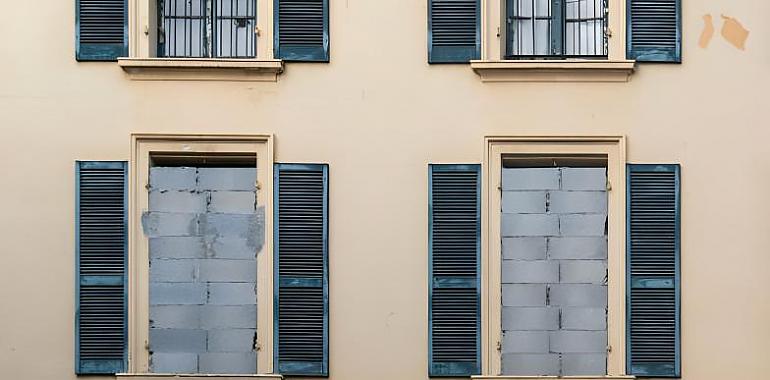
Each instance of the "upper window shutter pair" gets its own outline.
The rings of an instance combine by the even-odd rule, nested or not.
[[[628,165],[627,222],[627,282],[627,372],[636,376],[680,377],[680,276],[679,265],[680,243],[680,182],[678,165]],[[478,165],[431,165],[429,171],[429,282],[429,376],[469,376],[480,373],[480,297],[480,173]]]
[[[627,57],[642,62],[681,62],[681,0],[627,0]],[[428,58],[430,63],[466,63],[473,59],[479,59],[481,47],[480,12],[480,0],[428,0]]]
[[[275,0],[275,57],[289,61],[312,61],[329,62],[329,0]],[[128,55],[128,23],[127,0],[76,0],[76,58],[81,61],[114,61],[119,57]]]

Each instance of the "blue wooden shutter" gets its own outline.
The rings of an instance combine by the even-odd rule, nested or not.
[[[431,283],[429,290],[429,376],[468,376],[480,373],[480,188],[480,165],[429,165],[429,278]]]
[[[678,165],[628,165],[627,212],[628,222],[627,252],[628,256],[627,337],[628,370],[631,375],[657,377],[680,377],[680,273],[679,269],[680,243],[680,170]]]
[[[128,51],[127,0],[76,0],[76,58],[80,61],[113,61],[122,56],[126,56]]]
[[[276,58],[291,61],[329,62],[329,0],[275,0],[274,21],[274,41]]]
[[[290,375],[328,376],[328,166],[321,164],[276,164],[274,174],[275,193],[274,231],[276,268],[275,273],[275,364],[279,374]]]
[[[76,373],[81,374],[112,374],[124,371],[126,360],[127,313],[126,288],[127,220],[127,173],[126,162],[95,162],[79,161],[76,167],[76,232],[77,270],[76,293],[77,298],[76,331]]]
[[[681,62],[681,9],[680,0],[627,0],[627,55],[629,59],[634,59],[641,62],[670,62],[677,63]]]
[[[480,7],[479,0],[428,0],[428,52],[429,63],[468,63],[471,59],[480,59]]]

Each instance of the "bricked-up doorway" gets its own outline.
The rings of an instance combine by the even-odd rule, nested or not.
[[[501,347],[502,375],[554,375],[558,376],[603,375],[607,374],[607,311],[608,303],[607,280],[607,170],[603,159],[590,157],[578,158],[553,157],[545,159],[511,159],[503,161],[501,189],[502,301],[501,315],[502,343]]]
[[[257,374],[256,332],[257,328],[257,256],[261,243],[255,239],[264,220],[259,218],[257,204],[257,173],[255,157],[231,156],[157,155],[152,157],[148,187],[149,207],[143,216],[143,230],[149,242],[149,370],[154,373]]]

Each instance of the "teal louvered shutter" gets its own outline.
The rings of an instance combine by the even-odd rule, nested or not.
[[[640,62],[668,62],[677,63],[681,62],[681,9],[680,0],[627,0],[627,58],[636,60]]]
[[[429,376],[468,376],[480,373],[480,179],[480,165],[444,165],[434,164],[429,167],[429,311]]]
[[[76,0],[76,59],[80,61],[115,61],[118,57],[126,56],[128,51],[127,0]]]
[[[428,55],[429,63],[467,63],[473,59],[479,59],[481,42],[480,33],[480,5],[479,0],[428,0]]]
[[[127,314],[126,279],[127,245],[127,162],[99,161],[78,161],[76,167],[76,264],[77,270],[76,293],[76,373],[81,374],[112,374],[124,371],[126,362]]]
[[[680,377],[680,371],[680,172],[679,165],[665,165],[633,164],[628,166],[627,211],[628,224],[627,251],[628,258],[627,333],[627,343],[628,371],[631,375],[653,377]]]
[[[275,269],[275,365],[279,374],[287,375],[328,376],[328,166],[323,164],[276,164],[274,174],[275,211],[274,215]]]
[[[275,32],[274,41],[276,58],[291,61],[328,62],[330,57],[329,50],[329,0],[275,0],[274,7]]]

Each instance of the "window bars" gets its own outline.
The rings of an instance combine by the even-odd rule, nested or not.
[[[159,27],[158,42],[158,57],[206,57],[251,58],[255,57],[256,47],[256,0],[158,0]]]
[[[607,57],[607,18],[608,10],[606,0],[506,0],[507,18],[507,30],[506,59],[538,58]]]

